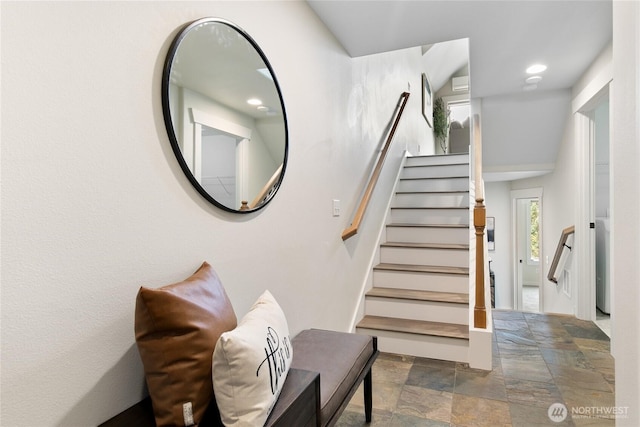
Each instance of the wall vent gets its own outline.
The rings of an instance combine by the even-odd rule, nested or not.
[[[455,91],[468,91],[469,89],[469,76],[462,76],[458,77],[453,77],[452,80],[452,90]]]

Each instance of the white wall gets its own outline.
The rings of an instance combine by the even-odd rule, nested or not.
[[[612,343],[616,366],[616,406],[628,407],[629,413],[627,418],[615,420],[618,426],[640,426],[640,321],[639,317],[640,289],[637,282],[640,275],[640,239],[640,223],[640,207],[637,195],[640,184],[640,82],[640,3],[613,1],[613,78],[611,99],[612,115],[611,149],[612,211],[612,303]]]
[[[575,174],[576,161],[573,123],[569,120],[566,125],[553,172],[542,176],[527,179],[512,181],[512,190],[519,190],[541,188],[543,192],[542,201],[541,267],[546,276],[555,252],[562,230],[567,227],[575,224]],[[574,314],[577,297],[575,282],[569,297],[562,290],[563,286],[562,277],[558,276],[560,280],[557,285],[547,280],[543,280],[541,287],[543,306],[543,312],[556,313]],[[572,278],[576,277],[576,267],[574,263],[569,266],[569,271]],[[570,117],[568,111],[566,116]]]
[[[486,213],[488,217],[495,217],[495,251],[489,252],[488,255],[492,260],[491,267],[495,274],[496,292],[496,309],[513,309],[513,277],[511,265],[512,261],[511,218],[510,182],[485,182]]]
[[[609,102],[604,102],[594,110],[595,140],[595,196],[596,200],[595,207],[595,217],[608,217],[610,213],[610,160],[609,155],[610,133],[610,128],[609,124],[610,118],[610,106]]]
[[[98,424],[144,397],[144,375],[133,337],[134,299],[140,285],[156,287],[185,278],[206,259],[216,268],[238,313],[241,317],[264,289],[270,289],[286,311],[292,334],[309,327],[348,329],[377,238],[376,233],[400,158],[405,147],[415,146],[427,134],[420,111],[419,74],[411,70],[420,63],[408,52],[351,60],[304,2],[1,2],[2,64],[2,426],[39,425],[85,426]],[[250,215],[232,215],[207,204],[191,186],[173,156],[164,126],[160,97],[162,65],[173,36],[184,23],[205,16],[226,17],[247,31],[261,46],[278,76],[288,113],[290,137],[289,163],[280,191],[265,209]],[[408,79],[413,90],[407,115],[402,122],[361,233],[344,244],[339,235],[351,220],[351,214],[379,148],[381,134]],[[331,217],[331,199],[342,199],[343,216]]]
[[[352,75],[354,84],[350,90],[348,102],[348,123],[351,130],[357,132],[363,141],[376,142],[382,149],[382,136],[386,137],[385,131],[391,124],[392,114],[401,93],[410,89],[411,94],[401,121],[400,134],[394,139],[393,150],[406,149],[413,155],[428,155],[434,153],[432,130],[428,126],[422,114],[421,47],[416,47],[354,58]]]

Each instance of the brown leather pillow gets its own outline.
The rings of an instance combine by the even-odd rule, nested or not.
[[[153,406],[157,426],[181,426],[198,425],[214,396],[212,384],[212,355],[217,341],[221,334],[237,327],[237,319],[232,306],[218,277],[210,265],[205,262],[192,276],[181,282],[156,289],[141,287],[137,295],[135,317],[135,337],[144,367],[146,379]]]

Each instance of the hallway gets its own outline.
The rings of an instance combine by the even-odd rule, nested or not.
[[[373,426],[547,426],[614,425],[614,419],[593,419],[583,414],[590,410],[612,410],[615,404],[614,393],[614,362],[610,354],[609,338],[592,322],[584,321],[568,316],[494,310],[493,371],[487,372],[469,368],[466,364],[382,353],[373,367]],[[363,408],[362,390],[359,389],[337,424],[341,427],[365,426]],[[552,422],[548,414],[549,408],[554,402],[566,405],[568,415],[563,422]]]

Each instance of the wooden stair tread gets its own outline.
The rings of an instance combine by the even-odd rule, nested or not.
[[[443,157],[441,158],[450,157],[468,157],[470,154],[467,152],[462,152],[460,153],[452,153],[430,154],[425,154],[413,155],[407,158],[417,159],[424,158],[432,158]],[[468,159],[466,161],[468,164]]]
[[[430,273],[450,274],[469,275],[469,268],[467,267],[434,266],[407,264],[381,263],[374,267],[374,270],[383,271],[396,271],[407,272]]]
[[[409,228],[413,227],[418,228],[460,228],[469,229],[470,226],[467,224],[430,224],[408,223],[393,223],[385,225],[388,227],[405,227]]]
[[[402,242],[386,242],[379,245],[382,247],[409,248],[416,249],[440,249],[463,250],[469,250],[469,244],[461,244],[439,243],[424,243]]]
[[[450,163],[443,163],[421,164],[406,164],[402,167],[405,169],[426,168],[441,168],[461,166],[467,166],[468,168],[469,163],[467,162],[452,162]]]
[[[467,210],[467,212],[470,208],[469,207],[451,206],[432,207],[412,206],[408,206],[404,207],[400,206],[392,206],[391,209],[396,209],[417,210],[440,210],[444,209],[451,210]]]
[[[366,315],[358,324],[357,328],[365,329],[382,330],[394,332],[401,332],[422,335],[428,335],[469,340],[469,327],[465,325],[405,319]]]
[[[440,179],[453,179],[460,178],[469,179],[469,175],[455,175],[453,176],[446,176],[426,177],[401,177],[400,180],[421,180]]]
[[[374,287],[367,292],[366,297],[374,297],[400,299],[404,299],[420,301],[424,301],[439,302],[459,304],[469,304],[469,298],[468,294],[448,292],[429,291],[421,290],[392,288],[378,287]]]
[[[395,192],[397,193],[395,194],[446,194],[450,193],[451,194],[468,194],[470,190],[440,190],[420,191],[416,191],[400,190]]]

